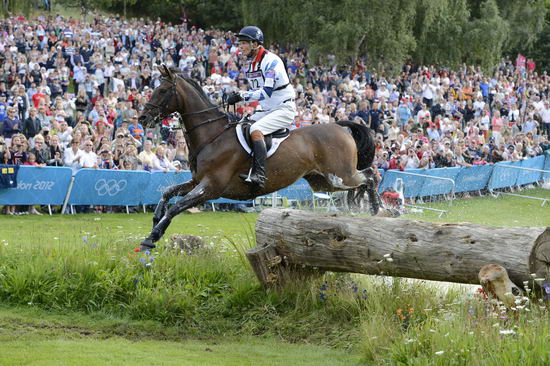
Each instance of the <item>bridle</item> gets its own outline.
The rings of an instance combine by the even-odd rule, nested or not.
[[[162,100],[161,105],[150,102],[148,102],[144,106],[149,108],[158,111],[154,119],[156,121],[163,119],[172,114],[172,113],[167,112],[165,106],[167,101],[176,96],[176,78],[180,77],[179,75],[175,74],[173,78],[162,77],[161,81],[169,82],[171,85],[169,92],[165,93],[166,96]],[[229,122],[224,125],[222,129],[206,142],[194,149],[195,151],[189,151],[189,159],[192,166],[196,164],[197,157],[204,147],[210,144],[228,129],[236,125],[237,122],[233,123]],[[189,145],[191,133],[200,127],[201,127],[228,116],[224,113],[220,113],[218,116],[202,121],[191,128],[185,131],[185,137]],[[224,110],[228,110],[229,107],[226,105],[225,98],[221,98],[224,100],[220,104],[197,111],[184,113],[179,113],[179,117],[181,118],[185,116],[197,115],[214,110],[216,110],[222,106]]]
[[[176,78],[181,77],[176,74],[174,78],[170,79],[163,77],[160,81],[165,81],[171,84],[169,91],[164,98],[161,104],[157,104],[150,102],[148,102],[144,105],[149,108],[157,111],[157,113],[153,120],[157,121],[163,119],[167,117],[173,113],[167,112],[165,106],[167,101],[176,96]],[[226,103],[222,102],[223,103],[210,107],[197,111],[180,114],[179,113],[180,117],[202,114],[203,113],[218,109],[219,107],[223,107],[225,109]],[[210,123],[218,120],[225,117],[225,114],[220,114],[219,116],[205,120],[194,126],[190,129],[185,132],[190,135],[197,128]]]

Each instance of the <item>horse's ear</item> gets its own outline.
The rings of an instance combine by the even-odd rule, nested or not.
[[[163,65],[166,73],[166,77],[170,80],[173,80],[173,72],[165,65]]]
[[[163,64],[157,66],[158,69],[161,74],[161,76],[165,77],[169,76],[166,73],[166,66]]]

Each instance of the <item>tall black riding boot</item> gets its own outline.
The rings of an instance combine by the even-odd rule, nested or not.
[[[266,178],[265,175],[265,166],[266,158],[267,154],[266,147],[264,140],[258,141],[253,141],[252,147],[253,153],[253,167],[250,176],[247,174],[241,174],[240,177],[247,183],[256,185],[260,188],[264,187]]]

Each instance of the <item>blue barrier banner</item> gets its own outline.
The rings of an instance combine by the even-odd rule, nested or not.
[[[398,178],[402,179],[404,187],[404,196],[407,198],[420,196],[421,190],[423,185],[426,178],[425,177],[415,176],[404,174],[405,173],[426,174],[427,170],[419,169],[410,169],[403,172],[399,170],[387,170],[384,174],[383,179],[379,186],[379,193],[383,192],[388,188],[393,188],[395,182]]]
[[[511,169],[506,166],[521,166],[521,162],[517,162],[513,163],[509,162],[500,162],[495,164],[493,170],[488,186],[488,189],[492,190],[495,189],[509,187],[516,185],[517,178],[519,171],[518,169]]]
[[[550,171],[550,150],[547,150],[545,154],[545,160],[543,170]],[[550,180],[550,173],[543,173],[542,179],[546,180]]]
[[[456,186],[455,191],[456,193],[480,190],[482,190],[486,188],[492,173],[493,169],[493,165],[480,165],[478,166],[466,167],[462,167],[459,172],[456,178],[455,182]]]
[[[523,170],[519,170],[516,185],[523,185],[538,182],[541,178],[542,172],[536,172]],[[525,168],[537,169],[542,170],[544,167],[545,156],[539,156],[531,158],[521,161],[521,167]]]
[[[276,192],[278,197],[284,197],[289,200],[296,201],[313,201],[313,192],[308,182],[303,177],[297,181],[291,185],[280,190]]]
[[[225,198],[222,197],[215,200],[208,201],[206,202],[217,204],[229,203],[234,204],[240,204],[238,203],[247,204],[252,204],[253,202],[253,200],[244,201],[240,201],[231,199]]]
[[[142,193],[141,203],[147,205],[157,204],[165,190],[169,187],[176,184],[181,184],[191,180],[192,179],[192,175],[190,171],[182,171],[178,173],[174,172],[156,172],[150,173],[150,179],[146,189]],[[182,197],[174,197],[170,202],[175,202]]]
[[[423,184],[420,194],[421,197],[432,196],[451,193],[453,188],[453,183],[447,180],[428,178],[426,177]],[[435,177],[447,178],[455,180],[461,168],[459,167],[454,167],[452,168],[440,168],[425,170],[423,174]]]
[[[117,206],[133,206],[141,204],[142,196],[143,192],[147,190],[150,178],[150,173],[143,171],[110,170],[94,169],[82,169],[77,172],[75,176],[75,180],[69,200],[69,205],[94,205]]]
[[[44,167],[20,166],[17,178],[17,188],[0,189],[0,205],[62,205],[64,201],[71,179],[72,171],[70,168],[54,167]]]

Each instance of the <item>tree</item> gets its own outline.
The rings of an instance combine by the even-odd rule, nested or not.
[[[464,51],[467,47],[463,34],[467,31],[470,15],[467,0],[442,0],[426,1],[418,1],[416,9],[414,31],[417,46],[411,58],[419,64],[433,64],[453,66],[455,67],[464,62]]]
[[[27,17],[30,15],[32,7],[35,5],[35,2],[30,0],[2,0],[2,5],[0,9],[0,14],[5,17],[11,14],[22,14]]]
[[[265,29],[269,37],[295,42],[308,47],[314,58],[321,54],[333,54],[339,62],[352,63],[359,57],[366,56],[369,64],[375,65],[381,62],[387,65],[398,65],[404,61],[415,46],[415,41],[412,35],[411,21],[414,15],[414,1],[396,0],[314,0],[305,2],[288,0],[284,1],[266,0],[260,8],[254,0],[243,0],[244,18],[247,22],[256,24]]]
[[[132,2],[137,0],[58,0],[58,3],[66,7],[80,9],[81,15],[83,17],[93,10],[99,9],[103,9],[115,6],[118,3],[122,4],[122,3],[127,1]]]
[[[480,14],[480,18],[470,21],[465,32],[465,43],[466,47],[465,62],[469,64],[480,65],[485,68],[490,68],[497,65],[502,56],[504,45],[509,35],[510,28],[508,23],[501,17],[495,0],[486,0],[481,5]]]

